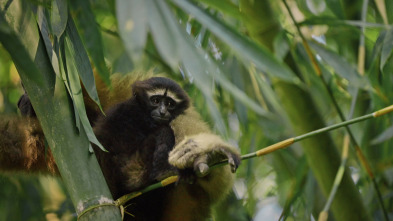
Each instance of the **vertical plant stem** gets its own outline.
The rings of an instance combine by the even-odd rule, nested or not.
[[[346,119],[335,98],[331,89],[328,85],[322,74],[321,69],[312,52],[307,41],[301,31],[286,1],[287,0],[282,0],[302,40],[303,44],[310,59],[313,67],[316,73],[320,78],[323,84],[326,89],[331,100],[342,122],[346,120]],[[346,130],[350,138],[359,160],[370,178],[377,193],[377,197],[380,205],[383,211],[385,220],[388,221],[387,212],[384,205],[379,188],[377,184],[369,163],[363,153],[350,128],[346,126]],[[364,27],[361,27],[361,33],[359,46],[358,69],[360,74],[364,75],[365,46],[364,45]],[[362,10],[362,18],[364,22],[367,10],[367,6],[368,0],[364,0]]]

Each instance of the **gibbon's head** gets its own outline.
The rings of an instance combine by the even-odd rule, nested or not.
[[[162,77],[155,77],[142,81],[138,81],[133,84],[132,88],[134,97],[136,98],[141,105],[149,111],[150,115],[156,122],[161,124],[168,123],[182,113],[189,107],[190,103],[189,98],[185,91],[174,81],[170,79]]]

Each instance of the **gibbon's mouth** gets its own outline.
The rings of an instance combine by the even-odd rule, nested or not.
[[[157,116],[152,116],[152,117],[156,122],[161,123],[165,123],[169,122],[169,119]]]

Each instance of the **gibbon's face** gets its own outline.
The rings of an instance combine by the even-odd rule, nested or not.
[[[167,89],[156,89],[152,91],[147,91],[148,98],[150,103],[149,104],[151,108],[151,116],[156,122],[161,124],[164,123],[168,123],[173,119],[175,118],[174,111],[178,108],[177,106],[180,102],[180,100],[175,96],[176,95]]]
[[[133,93],[135,97],[143,107],[145,107],[148,112],[154,121],[160,124],[168,124],[174,119],[185,111],[189,107],[190,103],[189,97],[183,89],[174,81],[168,78],[158,77],[153,77],[143,81],[138,81],[133,84]]]

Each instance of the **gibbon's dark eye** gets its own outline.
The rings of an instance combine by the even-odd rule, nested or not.
[[[152,104],[157,105],[160,103],[160,99],[157,97],[152,97],[151,100]]]
[[[170,99],[166,101],[166,106],[170,109],[174,109],[176,105],[176,102],[171,99]]]

